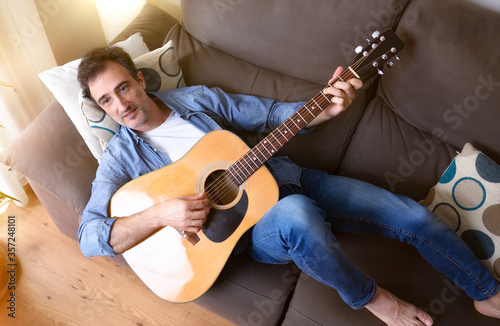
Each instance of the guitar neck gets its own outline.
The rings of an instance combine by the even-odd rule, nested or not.
[[[331,104],[332,95],[326,94],[322,91],[319,92],[294,113],[290,117],[250,150],[230,167],[227,172],[234,183],[239,186],[247,179],[281,148],[310,123]],[[351,78],[358,77],[350,67],[342,73],[330,84],[326,87],[331,87],[336,81],[346,81]]]
[[[325,94],[322,90],[306,103],[283,123],[237,161],[226,171],[228,176],[235,185],[239,186],[246,180],[270,158],[290,140],[302,130],[330,105],[332,96]],[[395,56],[399,60],[396,55],[405,45],[395,34],[394,32],[389,29],[382,34],[377,32],[373,34],[374,42],[363,48],[361,46],[356,49],[356,53],[362,53],[361,57],[338,76],[326,87],[332,87],[332,85],[338,81],[346,81],[354,77],[358,78],[368,72],[375,71],[382,75],[384,74],[380,68],[390,59]],[[393,62],[388,62],[389,68],[393,66]]]

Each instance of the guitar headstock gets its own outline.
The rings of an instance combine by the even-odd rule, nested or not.
[[[356,49],[356,53],[363,55],[354,63],[350,66],[356,74],[360,76],[368,72],[376,70],[380,75],[384,74],[382,70],[383,66],[386,65],[390,68],[394,65],[393,61],[388,61],[394,57],[399,61],[399,57],[396,55],[405,47],[404,43],[392,30],[388,29],[381,34],[377,32],[372,33],[373,41],[367,40],[368,45],[366,47],[358,46]]]

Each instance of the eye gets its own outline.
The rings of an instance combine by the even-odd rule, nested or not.
[[[101,100],[101,106],[105,106],[109,104],[110,103],[110,99],[108,98],[104,98],[106,99]]]
[[[128,86],[124,86],[126,85],[122,86],[121,85],[120,90],[121,92],[125,92],[128,88]]]

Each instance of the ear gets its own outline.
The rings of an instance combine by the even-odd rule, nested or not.
[[[142,72],[140,71],[138,71],[137,78],[138,76],[138,80],[143,89],[146,89],[146,84],[144,76]]]

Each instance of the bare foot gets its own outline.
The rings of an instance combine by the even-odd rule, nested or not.
[[[474,304],[477,311],[482,314],[486,316],[495,318],[500,319],[500,292],[498,292],[495,296],[487,300],[481,301],[474,301]]]
[[[373,314],[384,322],[389,326],[428,326],[433,325],[433,320],[428,314],[414,306],[398,298],[386,290],[378,286],[377,296],[365,307]]]

